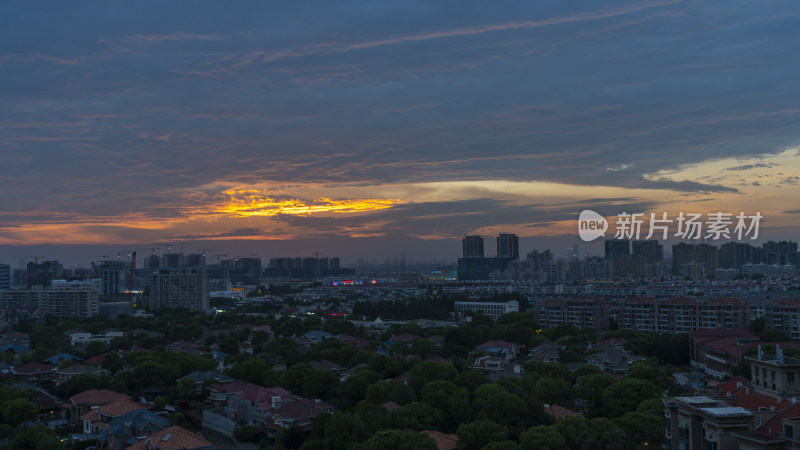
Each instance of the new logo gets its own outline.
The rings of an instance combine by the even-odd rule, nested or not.
[[[591,210],[585,210],[580,213],[578,223],[578,230],[580,238],[584,241],[590,241],[603,236],[608,228],[608,223],[604,217],[598,213]]]

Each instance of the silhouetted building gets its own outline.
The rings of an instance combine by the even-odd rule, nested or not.
[[[163,307],[175,308],[180,307],[186,308],[192,311],[205,311],[208,307],[208,278],[204,269],[183,267],[175,269],[161,269],[152,273],[149,282],[149,291],[148,306],[152,309],[157,309]]]
[[[37,286],[49,287],[50,283],[53,279],[60,279],[64,278],[64,272],[63,265],[57,261],[53,260],[54,261],[44,261],[40,263],[36,262],[28,262],[26,269],[26,284],[28,287]]]
[[[194,253],[186,256],[185,261],[185,265],[189,267],[201,267],[206,265],[206,255],[201,253]]]
[[[499,235],[496,239],[497,243],[497,257],[502,258],[519,259],[519,238],[514,234],[508,234],[504,233]]]
[[[611,239],[604,242],[605,252],[605,258],[613,260],[615,256],[620,255],[630,255],[630,241],[623,239]]]
[[[0,290],[10,289],[11,285],[11,269],[9,265],[5,264],[0,264]]]
[[[69,318],[76,318],[85,319],[98,314],[98,308],[99,300],[97,292],[89,286],[74,287],[70,286],[55,288],[42,288],[24,289],[16,288],[8,290],[0,291],[0,308],[23,309],[33,309],[38,314],[45,316],[53,316],[61,320]]]
[[[484,239],[480,236],[466,236],[462,241],[462,258],[484,258]]]
[[[632,255],[640,255],[645,257],[645,264],[654,264],[663,262],[663,247],[658,240],[640,240],[632,242]]]
[[[181,253],[166,253],[161,255],[160,262],[160,268],[178,268],[184,266],[184,255]]]

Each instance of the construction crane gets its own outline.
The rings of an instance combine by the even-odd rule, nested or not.
[[[219,266],[220,262],[220,257],[227,259],[228,255],[226,254],[217,254],[213,256],[216,256],[217,260],[217,263]]]
[[[159,245],[163,245],[166,246],[167,249],[167,253],[171,253],[171,249],[174,245],[175,244],[167,243],[163,243]]]
[[[217,250],[214,248],[203,248],[196,250],[202,252],[203,257],[207,256],[206,255],[206,252],[210,250]]]
[[[156,255],[156,250],[160,250],[162,248],[158,247],[155,247],[157,248],[148,248],[152,251],[152,255]]]
[[[93,257],[97,258],[101,258],[100,259],[92,261],[91,262],[91,267],[94,275],[97,277],[99,276],[99,273],[96,266],[96,262],[106,260],[111,257],[106,255],[102,255],[100,256],[96,255]]]

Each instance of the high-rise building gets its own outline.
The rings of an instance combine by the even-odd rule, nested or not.
[[[191,267],[200,267],[206,265],[206,255],[202,253],[193,253],[186,256],[186,266]]]
[[[153,272],[149,281],[149,308],[156,309],[163,307],[175,308],[180,307],[186,308],[192,311],[205,311],[208,307],[208,282],[207,273],[202,269],[185,267],[176,269],[163,269]]]
[[[632,254],[644,256],[645,260],[645,264],[652,264],[661,263],[663,260],[663,247],[658,240],[640,240],[632,242]]]
[[[4,264],[0,264],[0,290],[10,289],[11,285],[11,270],[10,265]]]
[[[58,288],[13,289],[0,291],[0,308],[21,308],[32,309],[42,316],[54,316],[60,320],[77,317],[81,319],[85,319],[98,314],[99,308],[99,299],[96,291],[89,286],[62,286]]]
[[[466,236],[462,241],[463,258],[484,258],[484,239],[480,236]]]
[[[497,257],[502,258],[519,259],[519,238],[514,234],[503,233],[496,238],[497,244]]]
[[[64,272],[63,265],[57,261],[44,261],[40,263],[36,262],[29,262],[26,267],[26,284],[28,287],[35,286],[50,287],[50,282],[54,279],[59,279],[64,277]]]
[[[630,255],[630,241],[623,239],[611,239],[604,242],[605,250],[605,258],[613,260],[615,256],[622,255]]]
[[[696,262],[696,246],[682,242],[672,246],[672,275],[685,276],[686,269],[686,265]],[[682,265],[684,269],[682,272]]]
[[[181,253],[166,253],[161,256],[160,261],[160,268],[176,268],[184,266],[184,255]]]
[[[127,273],[128,272],[125,265],[122,261],[116,261],[106,260],[101,263],[98,269],[100,273],[102,281],[102,295],[107,296],[121,293],[124,289]]]

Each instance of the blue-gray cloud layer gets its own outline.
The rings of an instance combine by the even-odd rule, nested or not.
[[[167,191],[198,186],[213,180],[382,183],[474,179],[510,179],[716,192],[732,187],[642,178],[643,174],[713,158],[776,152],[800,141],[800,62],[800,4],[793,2],[459,2],[402,1],[386,2],[161,2],[5,3],[0,6],[0,173],[4,192],[0,204],[4,211],[33,213],[30,218],[66,212],[113,216],[134,211],[169,216]]]

